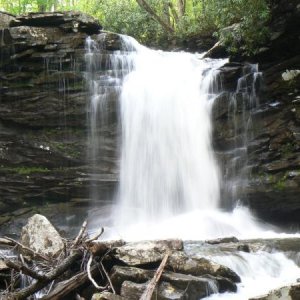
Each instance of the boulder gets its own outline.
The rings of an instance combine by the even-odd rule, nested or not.
[[[273,290],[266,295],[255,297],[248,300],[296,300],[300,299],[300,283],[296,283],[289,286],[287,286],[274,290]]]
[[[59,27],[59,26],[67,31],[75,31],[73,32],[81,31],[90,34],[94,34],[99,32],[103,28],[96,19],[86,14],[79,12],[69,11],[71,12],[65,12],[43,13],[30,13],[26,15],[22,15],[17,17],[10,22],[11,27],[21,26],[44,27]]]
[[[6,28],[10,26],[9,25],[13,19],[14,20],[15,20],[15,16],[11,14],[1,11],[0,12],[0,29]],[[0,32],[0,36],[2,39],[1,34],[2,36],[2,32]],[[0,45],[1,43],[3,41],[0,41]]]
[[[47,218],[42,215],[36,214],[30,218],[29,217],[28,223],[22,228],[21,237],[21,243],[26,246],[30,248],[36,252],[48,256],[55,256],[59,254],[64,248],[64,243],[61,237],[57,231],[49,221]]]
[[[236,285],[232,283],[226,286],[224,278],[215,278],[212,276],[206,276],[200,277],[172,272],[168,271],[164,271],[159,284],[158,285],[158,299],[200,299],[205,297],[211,293],[223,292],[227,291],[234,292],[236,291]],[[139,299],[140,295],[141,295],[151,279],[154,276],[155,270],[148,270],[132,267],[128,267],[114,266],[111,272],[111,280],[118,293],[120,291],[121,295],[130,299]]]
[[[186,274],[190,274],[196,276],[206,275],[208,274],[214,276],[219,276],[227,278],[234,282],[240,282],[241,280],[239,276],[233,271],[229,268],[206,259],[207,258],[193,258],[188,256],[182,252],[173,252],[169,258],[167,263],[168,267],[176,272]]]
[[[220,244],[225,243],[236,243],[240,241],[235,237],[223,237],[225,238],[221,238],[210,240],[206,240],[205,242],[212,245]]]
[[[114,294],[107,292],[103,292],[101,293],[97,293],[93,294],[92,298],[90,299],[93,300],[123,300],[127,299],[119,295]]]
[[[210,294],[207,290],[200,292],[191,293],[189,285],[185,290],[178,289],[171,284],[166,282],[162,282],[157,285],[155,290],[151,299],[164,300],[184,300],[182,299],[196,300],[201,299],[206,297]],[[134,283],[129,281],[125,281],[122,286],[121,295],[127,299],[135,300],[139,300],[143,293],[147,287],[148,283]]]
[[[121,261],[127,265],[136,266],[148,264],[156,264],[160,262],[168,251],[179,251],[183,250],[183,242],[180,240],[160,240],[158,241],[145,241],[133,243],[129,243],[121,247],[118,247],[115,251],[114,256]]]

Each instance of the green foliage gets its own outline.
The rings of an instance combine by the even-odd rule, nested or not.
[[[268,37],[267,23],[269,18],[270,12],[267,0],[152,0],[63,0],[0,0],[0,10],[4,10],[15,14],[19,14],[31,11],[78,10],[88,13],[99,19],[104,29],[133,36],[142,43],[153,46],[157,45],[161,46],[165,43],[195,35],[210,35],[214,33],[218,36],[230,52],[234,53],[238,51],[244,54],[254,54]]]
[[[246,0],[214,0],[211,8],[210,13],[214,15],[213,17],[219,30],[218,34],[223,43],[226,45],[231,52],[241,51],[245,54],[255,54],[261,44],[262,44],[268,39],[268,30],[266,26],[269,19],[270,11],[267,1],[261,0],[254,0],[250,1]],[[227,30],[225,28],[231,25]]]
[[[102,16],[100,18],[101,23],[105,30],[112,31],[132,36],[139,40],[142,44],[143,43],[150,45],[155,45],[155,42],[160,40],[164,33],[161,29],[161,26],[157,22],[152,19],[150,15],[137,4],[136,1],[124,0],[112,0],[108,1],[99,1],[98,4],[91,13],[94,15],[98,12],[101,11]]]

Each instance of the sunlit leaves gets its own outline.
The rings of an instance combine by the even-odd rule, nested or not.
[[[210,35],[214,33],[218,35],[228,47],[230,51],[234,51],[242,49],[245,53],[254,53],[262,42],[264,42],[268,34],[265,24],[268,20],[270,14],[267,0],[145,0],[9,0],[0,0],[0,10],[8,11],[14,14],[20,14],[32,11],[40,11],[77,10],[88,13],[99,19],[104,28],[108,30],[126,34],[133,36],[142,42],[151,45],[159,45],[190,36],[197,35]],[[223,29],[233,24],[238,24],[233,31]],[[149,9],[146,9],[145,4]]]

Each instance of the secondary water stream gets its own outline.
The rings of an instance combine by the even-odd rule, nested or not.
[[[110,53],[102,51],[101,37],[97,42],[88,38],[86,58],[88,64],[91,95],[91,132],[89,143],[93,146],[90,155],[96,159],[103,138],[100,129],[107,117],[106,113],[113,101],[117,101],[119,120],[121,133],[119,142],[120,152],[120,162],[119,167],[120,179],[115,205],[107,222],[109,238],[122,238],[128,240],[140,240],[158,238],[181,238],[185,240],[203,240],[228,236],[235,236],[240,239],[282,237],[287,235],[265,224],[259,223],[247,208],[237,205],[239,199],[233,199],[228,207],[222,203],[221,186],[232,184],[232,176],[228,182],[223,180],[213,151],[211,138],[212,130],[211,114],[215,99],[221,91],[218,70],[227,60],[217,60],[201,59],[201,55],[185,53],[173,53],[151,50],[138,44],[134,39],[122,36],[123,50]],[[197,249],[197,255],[205,255],[220,263],[229,266],[241,276],[242,280],[237,294],[212,295],[209,299],[244,299],[267,292],[273,288],[296,281],[300,276],[300,268],[291,260],[281,253],[259,252],[255,253],[215,254],[204,253]],[[253,83],[253,89],[244,89],[253,106],[258,105]],[[245,114],[242,126],[246,130],[251,121]],[[245,180],[243,165],[239,167],[240,178]],[[100,221],[95,219],[91,221],[95,227],[102,225]],[[252,68],[254,80],[258,77],[257,69]],[[240,149],[246,149],[246,137]],[[238,90],[242,89],[243,80],[239,81]],[[234,180],[239,178],[239,173],[235,173]],[[246,162],[244,150],[242,161]],[[92,196],[98,198],[94,189]]]

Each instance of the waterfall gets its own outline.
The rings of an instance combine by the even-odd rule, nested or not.
[[[117,132],[114,137],[119,158],[116,167],[119,178],[119,183],[114,206],[97,217],[92,215],[92,225],[96,227],[107,225],[108,238],[122,238],[128,240],[137,240],[161,238],[181,238],[185,240],[202,240],[227,236],[235,236],[239,238],[286,237],[285,233],[276,233],[274,228],[258,222],[248,208],[237,205],[238,196],[243,192],[248,173],[247,148],[252,129],[251,114],[259,104],[256,89],[261,76],[255,65],[250,65],[238,81],[236,91],[229,94],[227,99],[230,125],[233,132],[234,147],[229,152],[230,157],[223,177],[212,147],[212,109],[216,100],[222,96],[223,91],[218,70],[227,61],[203,59],[201,55],[184,53],[173,53],[151,50],[138,44],[133,38],[121,36],[122,50],[112,52],[103,49],[105,35],[101,34],[97,40],[88,39],[86,57],[88,68],[87,77],[91,94],[90,111],[89,119],[91,128],[89,137],[90,157],[94,165],[92,180],[103,171],[114,173],[113,168],[107,168],[104,157],[107,143],[107,128],[115,125]],[[208,299],[244,299],[264,293],[273,288],[295,281],[300,275],[299,267],[282,253],[260,251],[252,253],[205,252],[202,246],[196,249],[194,254],[206,257],[228,266],[237,272],[243,278],[236,294],[211,295]],[[100,196],[95,188],[92,197],[95,202]],[[265,284],[257,286],[257,279]]]
[[[211,117],[214,101],[222,92],[218,69],[225,64],[227,60],[218,60],[202,59],[201,55],[185,53],[155,51],[138,44],[134,39],[124,36],[119,37],[122,50],[114,51],[102,50],[105,43],[105,34],[101,34],[97,40],[88,39],[86,57],[88,69],[87,77],[91,94],[90,111],[90,135],[89,140],[91,160],[94,166],[92,181],[103,171],[108,171],[103,160],[106,142],[106,129],[112,122],[110,115],[114,104],[115,113],[114,118],[118,120],[119,135],[117,139],[119,152],[119,185],[116,197],[116,205],[111,213],[113,226],[118,234],[127,239],[170,237],[180,237],[186,239],[202,239],[233,235],[244,237],[270,236],[272,232],[268,230],[261,230],[262,227],[245,207],[234,207],[228,213],[221,210],[226,197],[220,196],[221,186],[229,186],[235,180],[235,186],[238,178],[236,166],[231,162],[231,175],[223,181],[211,144],[212,124]],[[229,105],[235,109],[241,101],[245,107],[248,101],[255,103],[256,99],[253,88],[255,81],[249,81],[249,74],[245,73],[238,82],[237,92],[231,95]],[[244,125],[242,150],[246,148],[246,134],[248,125]],[[99,194],[94,186],[91,197],[96,201]],[[244,112],[243,123],[248,124],[250,119]],[[235,150],[234,157],[235,161],[241,151]],[[253,78],[257,76],[255,71],[249,73]],[[245,152],[242,152],[243,160],[245,165]]]
[[[210,91],[214,81],[215,73],[215,68],[191,55],[186,53],[166,53],[154,51],[139,46],[134,53],[129,54],[134,64],[132,72],[128,74],[124,80],[120,97],[121,121],[122,130],[121,149],[119,204],[120,213],[117,219],[120,225],[129,224],[132,220],[140,222],[163,220],[168,217],[199,209],[214,209],[218,207],[219,197],[219,173],[213,153],[210,140],[211,130],[210,113],[214,96]]]

